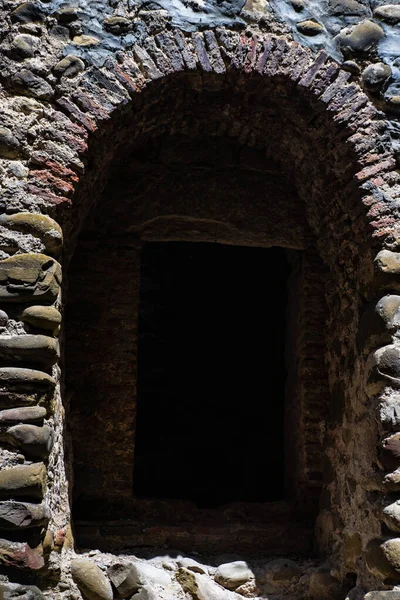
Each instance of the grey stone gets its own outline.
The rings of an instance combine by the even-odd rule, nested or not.
[[[345,600],[364,600],[365,594],[364,590],[357,586],[353,588],[347,593]]]
[[[53,377],[42,371],[32,369],[13,367],[0,367],[0,383],[16,384],[43,387],[54,387],[56,383]]]
[[[48,256],[38,253],[28,253],[24,254],[19,254],[0,261],[0,301],[7,302],[26,302],[37,299],[53,301],[57,298],[61,282],[61,268],[58,262]]]
[[[58,223],[53,219],[46,215],[26,212],[21,212],[8,215],[5,214],[0,216],[0,224],[4,225],[8,228],[37,237],[41,240],[45,247],[46,252],[52,256],[56,256],[61,252],[63,240],[62,230]],[[31,99],[24,100],[30,103],[37,102]]]
[[[168,586],[171,582],[171,577],[163,570],[146,563],[134,563],[122,564],[118,563],[111,566],[108,570],[108,574],[112,582],[122,597],[131,595],[142,587],[148,584]]]
[[[0,499],[7,499],[19,497],[37,499],[42,499],[46,477],[46,469],[43,463],[35,463],[31,465],[25,465],[13,467],[9,469],[0,471]]]
[[[35,586],[15,584],[16,583],[5,583],[1,582],[0,585],[0,599],[3,600],[45,600],[45,598],[41,591]]]
[[[392,71],[390,66],[384,63],[380,62],[368,66],[363,72],[362,77],[363,85],[367,90],[374,91],[380,89],[387,80],[391,75]]]
[[[280,591],[284,587],[288,587],[294,579],[299,578],[303,572],[300,566],[295,561],[288,559],[276,559],[268,562],[265,566],[263,576],[268,587],[267,588],[268,593],[274,593]]]
[[[390,295],[388,294],[379,300],[376,306],[376,312],[381,318],[384,322],[387,327],[391,328],[400,326],[400,296],[396,295]]]
[[[380,349],[375,353],[377,361],[377,366],[379,374],[387,376],[391,378],[400,378],[400,348],[394,345],[389,345]]]
[[[18,140],[12,133],[10,129],[5,127],[0,127],[0,156],[4,158],[13,159],[17,157],[19,153],[19,149],[20,145]]]
[[[22,529],[46,525],[50,516],[50,512],[44,504],[35,504],[11,500],[9,501],[0,501],[0,529],[12,530],[15,529]]]
[[[183,568],[180,568],[177,573],[176,578],[185,592],[191,595],[194,600],[243,600],[243,596],[229,590],[223,589],[207,578],[206,576],[198,574]]]
[[[59,22],[64,24],[66,23],[70,23],[78,19],[78,7],[74,6],[70,6],[68,5],[60,8],[55,14],[56,17]]]
[[[400,600],[400,591],[391,590],[388,590],[384,591],[371,591],[367,593],[364,597],[364,600]]]
[[[27,542],[21,542],[11,541],[4,539],[0,539],[0,564],[4,567],[8,567],[31,571],[32,570],[40,570],[44,565],[44,561],[41,547],[31,548]]]
[[[53,333],[57,331],[61,323],[61,313],[55,308],[51,306],[40,306],[30,306],[24,310],[21,316],[22,321],[29,324],[34,327],[51,331]]]
[[[328,567],[320,567],[310,574],[309,584],[310,596],[315,600],[319,600],[322,598],[332,598],[332,599],[344,597],[345,593],[341,582],[332,576]]]
[[[12,445],[22,450],[22,452],[30,457],[47,457],[51,448],[53,439],[52,434],[52,430],[46,425],[42,427],[29,424],[20,424],[8,428],[6,432],[0,434],[0,438]]]
[[[358,16],[371,14],[368,8],[361,3],[355,0],[329,0],[329,12],[331,15],[335,15]]]
[[[30,96],[45,101],[50,101],[54,95],[54,91],[50,84],[46,80],[27,69],[23,69],[11,77],[11,84],[14,90],[21,95]]]
[[[17,59],[21,59],[30,58],[34,56],[37,45],[37,39],[33,36],[26,34],[20,34],[15,37],[11,45],[11,53],[13,57]]]
[[[45,408],[41,406],[33,406],[31,407],[21,407],[10,409],[0,411],[0,424],[5,424],[14,425],[18,423],[36,423],[43,420],[47,412]]]
[[[113,600],[113,593],[111,585],[109,581],[102,571],[94,562],[89,559],[83,558],[77,558],[71,562],[71,572],[73,579],[84,596],[88,600]]]
[[[340,33],[337,40],[340,47],[343,51],[356,52],[366,52],[375,46],[384,35],[383,29],[377,24],[369,20],[367,20],[358,24],[350,31],[344,30]]]
[[[0,326],[3,327],[6,325],[9,319],[7,314],[4,310],[0,310]]]
[[[400,538],[393,538],[395,539],[390,539],[386,541],[382,544],[382,550],[386,559],[396,572],[400,574]]]
[[[57,340],[51,337],[43,335],[32,335],[29,334],[6,337],[0,337],[0,359],[7,360],[12,360],[18,362],[30,362],[45,365],[51,365],[56,363],[59,357],[59,345]]]
[[[43,20],[43,12],[37,4],[31,2],[27,2],[21,4],[15,9],[11,13],[11,21],[16,22],[23,23],[38,22]]]
[[[245,561],[234,561],[234,562],[222,564],[218,568],[215,575],[215,581],[227,589],[233,590],[255,577]]]
[[[400,501],[396,501],[383,509],[382,518],[385,523],[391,530],[396,532],[400,532]]]
[[[374,262],[377,269],[383,273],[390,274],[400,274],[400,253],[394,252],[387,250],[381,250],[377,255]]]
[[[177,563],[179,566],[201,574],[208,574],[208,572],[207,568],[191,558],[183,557],[179,559],[178,559]]]
[[[353,60],[347,60],[342,63],[342,68],[347,71],[354,74],[358,75],[361,73],[361,69],[357,62]]]
[[[85,65],[83,61],[79,58],[73,55],[68,55],[56,64],[53,71],[57,77],[65,76],[66,77],[73,77],[85,70]]]
[[[400,4],[387,4],[389,5],[378,6],[374,11],[374,17],[382,20],[392,25],[400,23]]]
[[[301,22],[297,23],[297,30],[302,34],[308,36],[314,36],[320,34],[324,29],[323,25],[315,21],[311,20],[306,20]]]
[[[158,594],[157,593],[152,587],[147,585],[147,586],[142,587],[140,591],[132,596],[130,600],[159,600]]]
[[[305,6],[305,0],[291,0],[291,4],[292,6],[296,12],[300,12],[304,10]]]
[[[124,17],[120,16],[114,16],[104,19],[104,28],[114,34],[125,33],[129,28],[131,24],[130,20]]]
[[[397,576],[396,572],[392,567],[388,561],[383,551],[382,542],[383,540],[375,538],[368,543],[364,555],[367,568],[370,573],[379,579],[394,578],[398,577]]]

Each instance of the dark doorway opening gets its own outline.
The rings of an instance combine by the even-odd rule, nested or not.
[[[192,500],[199,508],[214,508],[230,502],[266,502],[284,499],[284,414],[286,373],[285,358],[288,264],[285,249],[242,247],[205,243],[146,243],[142,250],[139,324],[137,421],[135,439],[134,496],[140,498]]]

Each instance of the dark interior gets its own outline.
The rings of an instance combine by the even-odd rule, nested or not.
[[[192,501],[199,507],[214,508],[230,502],[264,502],[284,499],[284,448],[285,354],[288,264],[285,249],[244,247],[207,243],[164,242],[144,244],[141,265],[138,361],[138,408],[135,440],[134,495],[139,498],[175,498]]]

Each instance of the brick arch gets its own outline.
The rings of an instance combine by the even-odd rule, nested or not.
[[[329,332],[336,343],[329,350],[332,360],[331,381],[332,403],[328,460],[335,465],[336,477],[326,481],[327,495],[336,507],[346,502],[345,510],[339,509],[337,520],[325,506],[319,518],[319,543],[324,552],[341,543],[344,550],[334,551],[332,562],[342,552],[342,571],[357,570],[356,557],[343,558],[355,536],[364,551],[371,538],[380,536],[380,523],[370,506],[350,524],[345,518],[361,501],[367,503],[366,494],[361,481],[361,470],[374,468],[375,416],[371,411],[364,414],[357,403],[364,397],[363,379],[364,357],[356,343],[359,313],[363,304],[383,291],[397,289],[394,244],[397,233],[397,208],[390,193],[398,182],[395,159],[383,143],[386,125],[380,114],[346,72],[322,51],[316,56],[296,43],[274,36],[231,36],[228,30],[183,35],[179,30],[160,34],[144,48],[138,47],[109,60],[100,68],[91,67],[66,89],[60,84],[52,111],[53,123],[34,142],[27,190],[45,216],[41,227],[12,214],[4,218],[6,225],[12,230],[35,232],[47,255],[55,254],[45,235],[57,227],[46,219],[53,218],[63,228],[66,264],[72,253],[76,233],[93,203],[94,193],[104,187],[114,153],[120,153],[134,131],[140,137],[157,131],[161,122],[164,131],[176,129],[179,119],[163,122],[166,113],[154,113],[155,107],[164,105],[180,110],[188,97],[192,102],[183,136],[198,131],[207,115],[211,135],[218,135],[218,123],[226,133],[231,117],[235,119],[230,134],[246,145],[261,149],[278,160],[282,172],[297,189],[300,197],[307,207],[310,226],[319,241],[319,252],[333,274],[328,283]],[[367,425],[359,434],[365,433],[367,450],[357,467],[354,498],[346,497],[348,446],[354,451],[361,439],[349,440],[350,431],[361,411]],[[209,105],[202,110],[203,120],[197,118],[195,102],[204,92],[215,101],[214,107],[221,107],[220,98],[234,106],[225,120],[212,116]],[[50,528],[54,533],[61,527],[61,546],[68,523],[65,505],[62,513],[51,489],[46,492],[51,509]],[[47,304],[50,299],[60,308],[54,292],[59,284],[56,274],[45,290]],[[56,400],[54,426],[58,443],[61,436],[61,408]],[[57,453],[43,459],[52,469],[63,462],[59,445]],[[382,275],[375,277],[372,258],[386,244],[376,264]],[[38,319],[29,330],[33,317],[28,315],[21,320],[29,325],[27,331],[37,333]],[[14,386],[13,376],[6,370],[3,374],[7,385]],[[54,386],[56,381],[40,381],[41,389]],[[365,570],[366,558],[360,569],[361,576],[368,580]],[[20,361],[17,347],[8,355]],[[266,143],[265,117],[271,127]],[[251,114],[257,114],[257,124],[251,124]],[[44,355],[57,352],[46,347]],[[20,248],[22,264],[26,258]],[[275,111],[268,115],[271,104]],[[378,355],[374,364],[380,366]]]
[[[166,32],[155,36],[144,49],[136,45],[132,52],[118,53],[117,59],[108,58],[103,68],[91,67],[68,88],[68,93],[59,95],[55,102],[59,110],[54,113],[54,139],[69,145],[75,156],[63,161],[64,170],[58,163],[56,155],[49,157],[47,151],[41,155],[42,137],[38,137],[29,177],[30,184],[28,191],[43,198],[49,213],[68,223],[68,217],[63,219],[63,207],[73,206],[77,195],[82,197],[81,187],[90,185],[86,180],[93,181],[94,170],[74,163],[96,160],[106,173],[113,147],[120,146],[125,135],[130,136],[130,124],[137,125],[132,113],[146,114],[146,102],[150,99],[155,110],[154,98],[171,88],[171,94],[184,87],[220,90],[220,94],[236,94],[239,100],[248,101],[247,112],[258,109],[261,101],[256,94],[261,94],[262,102],[287,103],[280,107],[280,117],[292,125],[301,116],[307,128],[300,130],[303,158],[306,149],[320,148],[315,159],[321,158],[321,166],[329,161],[333,176],[344,176],[347,195],[358,193],[362,211],[366,215],[372,237],[381,239],[390,234],[396,220],[379,192],[379,187],[391,187],[396,181],[394,156],[382,142],[385,138],[385,119],[345,71],[322,50],[317,56],[298,44],[273,35],[229,37],[229,31],[221,30],[216,34],[212,31],[185,36],[180,31]],[[262,145],[262,123],[257,123],[254,131],[247,133],[249,114],[245,123],[236,123],[238,131],[228,133],[253,146]],[[294,163],[288,168],[297,169],[295,149],[289,156]],[[107,150],[102,149],[102,139],[107,140]],[[52,139],[51,133],[47,131],[44,137]],[[353,204],[348,213],[356,213]],[[326,191],[319,189],[320,197]]]

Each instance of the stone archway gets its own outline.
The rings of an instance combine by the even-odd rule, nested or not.
[[[178,31],[158,35],[148,48],[135,47],[133,55],[121,54],[117,62],[109,61],[103,69],[92,69],[78,78],[75,89],[55,101],[61,110],[52,112],[54,126],[37,141],[26,207],[46,214],[38,218],[11,204],[2,221],[18,250],[0,263],[3,299],[11,318],[0,341],[5,400],[12,410],[22,401],[30,416],[3,415],[7,424],[26,419],[27,425],[6,428],[5,442],[48,464],[47,488],[45,463],[19,465],[13,454],[1,480],[3,498],[41,499],[44,494],[51,515],[43,509],[17,504],[35,530],[50,517],[50,556],[62,548],[68,527],[67,490],[64,475],[62,440],[63,414],[58,393],[48,402],[60,371],[53,367],[58,358],[57,341],[45,331],[57,335],[61,302],[57,295],[60,284],[59,264],[51,256],[59,253],[60,223],[64,232],[64,264],[69,263],[78,230],[94,199],[94,191],[105,188],[111,156],[117,156],[135,133],[145,139],[162,130],[190,136],[202,130],[213,136],[225,134],[276,159],[306,207],[308,223],[317,240],[317,249],[331,273],[327,286],[329,352],[330,418],[326,450],[324,507],[318,522],[320,548],[335,562],[340,555],[341,574],[357,572],[363,585],[370,588],[396,579],[395,539],[380,546],[381,517],[390,529],[397,531],[396,505],[390,505],[381,516],[380,500],[370,502],[367,491],[397,488],[396,475],[373,475],[377,464],[386,469],[384,458],[376,459],[376,437],[398,427],[393,406],[397,381],[397,341],[375,354],[370,363],[374,379],[365,387],[365,358],[377,345],[390,342],[396,331],[397,296],[393,294],[379,301],[377,315],[374,306],[382,293],[397,291],[396,209],[386,195],[398,178],[393,158],[378,141],[385,131],[379,114],[340,68],[322,52],[316,58],[296,44],[268,35],[261,39],[244,36],[240,39],[223,30],[185,37]],[[4,542],[7,557],[23,550],[23,558],[5,560],[7,565],[31,569],[41,568],[40,543],[20,546]],[[382,453],[396,463],[396,434],[384,441]],[[44,418],[31,411],[36,403],[48,409],[46,426],[30,425]],[[49,142],[55,139],[70,148],[63,158]],[[374,407],[380,402],[381,429],[377,428],[367,391]],[[373,302],[372,316],[367,312],[359,333],[359,317],[367,303]],[[63,547],[68,557],[71,550],[67,542]],[[9,526],[19,529],[18,520]],[[21,312],[18,307],[32,305]]]

